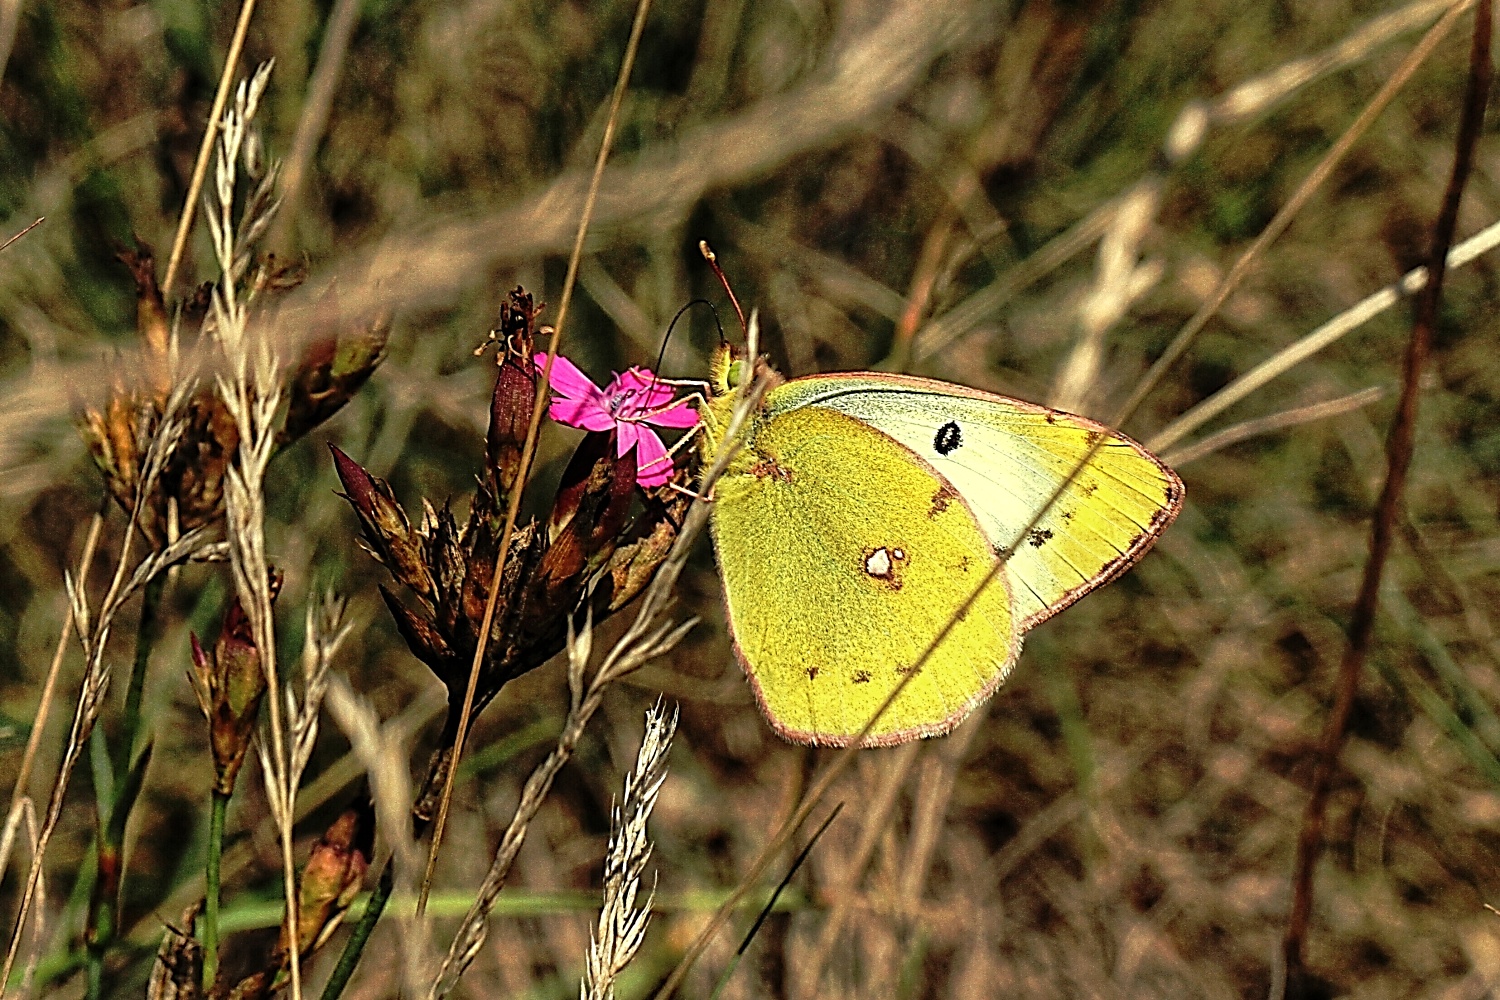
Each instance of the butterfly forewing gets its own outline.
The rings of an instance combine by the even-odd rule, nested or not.
[[[807,377],[787,383],[772,394],[770,415],[808,407],[837,410],[893,438],[925,461],[972,507],[995,553],[1010,553],[1005,571],[1012,584],[1015,616],[1022,629],[1032,626],[1130,567],[1173,519],[1181,505],[1182,483],[1175,473],[1130,439],[1094,421],[1032,404],[920,378],[869,373]],[[1097,442],[1098,448],[1050,507],[1048,502]]]

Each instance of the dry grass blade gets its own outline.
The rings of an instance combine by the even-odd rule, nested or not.
[[[1108,232],[1122,206],[1131,200],[1132,194],[1128,194],[1100,206],[991,284],[927,323],[918,331],[913,341],[913,358],[918,362],[935,355],[978,327],[1024,289],[1038,281]]]
[[[329,15],[316,65],[307,85],[302,111],[292,143],[284,162],[282,192],[285,208],[277,223],[278,232],[270,241],[278,250],[289,248],[297,217],[297,209],[313,154],[327,127],[334,96],[347,53],[350,38],[357,24],[361,5],[359,0],[337,0]]]
[[[421,865],[420,844],[410,836],[413,792],[409,769],[409,735],[398,725],[382,725],[372,706],[351,688],[342,675],[329,678],[326,702],[331,716],[350,742],[351,751],[366,772],[377,815],[377,827],[391,848],[396,892],[410,896]],[[420,992],[420,977],[428,967],[426,925],[408,919],[402,934],[403,983],[409,996]]]
[[[639,0],[612,97],[604,134],[580,214],[556,320],[547,350],[547,358],[536,385],[532,411],[521,453],[516,488],[511,490],[496,559],[458,722],[450,764],[445,775],[425,871],[419,891],[417,911],[419,919],[425,911],[450,808],[454,782],[471,721],[480,673],[489,642],[503,573],[510,551],[522,497],[530,476],[553,369],[579,269],[584,243],[612,144],[619,113],[645,25],[651,0]]]
[[[859,837],[846,862],[844,876],[837,884],[827,887],[832,904],[820,929],[811,960],[807,964],[808,971],[800,993],[807,996],[815,993],[853,907],[865,869],[881,836],[886,832],[899,793],[925,744],[921,742],[910,742],[896,749],[878,787],[868,800]]]
[[[45,728],[63,659],[74,628],[73,605],[69,600],[57,644],[54,650],[34,716],[26,748],[23,753],[11,799],[12,812],[23,798],[27,798],[31,773]],[[79,580],[85,579],[86,567],[91,566],[104,520],[103,514],[96,514],[91,522],[73,577]],[[9,854],[8,850],[0,849],[0,874],[7,870]]]
[[[933,62],[959,46],[987,10],[983,4],[929,4],[908,0],[894,4],[866,29],[855,33],[824,60],[825,69],[804,83],[754,105],[742,115],[685,132],[672,143],[649,149],[630,164],[611,168],[603,175],[593,225],[613,232],[633,225],[660,232],[665,220],[684,218],[707,193],[743,184],[808,151],[823,146],[906,97],[925,78]],[[397,235],[341,268],[339,281],[366,307],[397,306],[408,308],[451,300],[459,288],[505,261],[524,261],[571,247],[589,184],[589,171],[564,173],[545,190],[515,206],[484,216],[446,223],[424,233]],[[395,267],[400,279],[390,281]]]
[[[1230,445],[1258,436],[1347,413],[1364,407],[1384,397],[1386,391],[1378,387],[1371,387],[1342,397],[1284,411],[1230,426],[1183,448],[1164,451],[1161,455],[1163,461],[1177,469]]]
[[[105,658],[106,645],[116,615],[137,589],[172,566],[191,559],[220,556],[221,548],[206,543],[207,530],[190,531],[164,548],[145,556],[131,574],[126,572],[145,498],[150,494],[182,430],[181,410],[191,388],[185,380],[174,387],[144,453],[137,502],[127,523],[115,572],[96,616],[91,611],[81,579],[76,585],[70,577],[65,579],[73,619],[85,654],[85,668],[69,737],[39,833],[0,976],[0,998],[5,995],[18,953],[25,922],[38,897],[48,844],[61,816],[66,790],[102,708],[112,674],[110,663]],[[28,961],[25,979],[28,983],[38,955],[34,950]]]
[[[1160,261],[1141,261],[1142,245],[1152,226],[1160,202],[1162,186],[1160,182],[1150,181],[1139,184],[1122,199],[1100,241],[1094,285],[1078,309],[1079,340],[1058,373],[1049,403],[1056,408],[1072,412],[1082,412],[1087,394],[1093,389],[1105,357],[1104,336],[1150,288],[1160,281],[1165,268]]]
[[[1361,61],[1386,42],[1431,21],[1453,5],[1456,0],[1418,0],[1403,7],[1375,18],[1322,52],[1286,63],[1269,72],[1240,84],[1212,102],[1208,112],[1210,118],[1219,124],[1241,121],[1263,113],[1294,92],[1315,80]]]
[[[221,276],[213,289],[208,327],[224,358],[224,370],[215,376],[220,398],[238,432],[238,446],[224,478],[225,521],[236,591],[249,621],[267,683],[271,740],[257,742],[271,812],[279,827],[288,941],[296,942],[297,882],[292,840],[300,739],[296,748],[288,745],[276,651],[270,568],[265,543],[265,473],[276,444],[275,416],[281,400],[278,353],[263,329],[252,328],[249,306],[255,290],[240,287],[249,266],[252,241],[264,231],[278,207],[272,194],[276,169],[262,169],[258,141],[250,129],[269,81],[270,62],[237,87],[234,102],[220,120],[214,185],[205,216]],[[236,186],[242,162],[255,188],[236,223]],[[288,949],[292,998],[301,1000],[301,978],[299,948]],[[302,716],[296,729],[304,736],[315,726]]]
[[[29,796],[23,796],[13,803],[3,830],[0,834],[0,874],[6,870],[13,849],[17,831],[24,826],[30,855],[34,858],[38,855],[40,841],[34,804]],[[32,947],[34,951],[40,949],[45,933],[45,915],[46,909],[45,880],[37,885],[35,903],[36,917],[33,922]],[[22,994],[30,993],[32,972],[29,962],[21,987]]]
[[[3,252],[29,233],[44,221],[46,217],[38,217],[37,219],[12,236],[8,238],[2,243],[0,243],[0,252]],[[0,70],[3,70],[3,61],[0,61]],[[4,31],[1,27],[0,31]]]
[[[614,1000],[615,980],[637,953],[645,937],[655,893],[653,888],[637,906],[645,868],[653,851],[646,826],[667,773],[667,760],[677,723],[676,709],[669,718],[659,701],[646,715],[645,731],[633,773],[626,775],[623,804],[614,808],[604,871],[603,904],[592,936],[580,993],[582,1000]]]

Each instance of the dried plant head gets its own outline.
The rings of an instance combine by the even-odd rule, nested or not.
[[[339,449],[333,448],[336,470],[360,522],[364,546],[413,597],[409,602],[384,585],[380,590],[408,646],[443,682],[449,693],[448,729],[440,745],[450,748],[471,665],[478,645],[510,492],[517,487],[522,449],[532,416],[539,373],[534,358],[539,308],[528,293],[518,287],[507,296],[491,339],[496,345],[498,367],[486,444],[486,462],[466,520],[460,524],[448,501],[438,508],[424,500],[421,521],[414,526],[385,481],[368,473]],[[614,430],[586,433],[568,462],[552,504],[542,519],[517,525],[503,572],[476,693],[476,708],[482,708],[506,682],[548,660],[564,648],[568,620],[587,598],[600,618],[622,607],[645,588],[676,536],[690,498],[670,485],[638,489],[635,456],[620,456]],[[423,795],[418,797],[420,815],[432,805]],[[441,750],[433,774],[441,769],[447,753]],[[679,486],[687,481],[686,473],[674,473]]]

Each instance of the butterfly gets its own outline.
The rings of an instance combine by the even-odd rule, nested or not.
[[[865,746],[890,745],[948,732],[998,689],[1018,659],[1023,633],[1124,572],[1149,549],[1180,511],[1185,489],[1178,475],[1133,440],[1091,419],[925,377],[865,372],[814,375],[786,381],[757,360],[770,386],[731,439],[728,425],[749,383],[751,367],[724,346],[712,365],[709,397],[700,410],[704,467],[737,446],[712,491],[711,526],[735,651],[767,719],[781,736],[799,743],[840,746],[851,743],[907,674],[914,674],[863,740]],[[919,658],[1001,558],[1005,563],[924,663]]]

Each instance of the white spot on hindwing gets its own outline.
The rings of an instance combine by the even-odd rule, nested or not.
[[[883,546],[866,550],[863,557],[862,568],[869,577],[893,590],[899,590],[902,585],[902,573],[908,557],[903,548]]]

